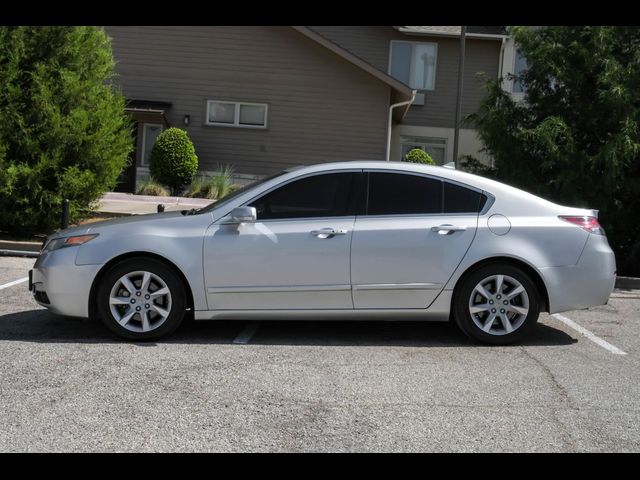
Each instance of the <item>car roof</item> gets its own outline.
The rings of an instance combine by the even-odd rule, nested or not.
[[[295,167],[289,171],[302,174],[343,169],[371,169],[410,172],[432,175],[480,189],[495,196],[512,197],[546,206],[553,205],[551,202],[520,189],[488,178],[451,168],[406,162],[375,160],[355,160],[351,161],[333,162],[300,167]]]

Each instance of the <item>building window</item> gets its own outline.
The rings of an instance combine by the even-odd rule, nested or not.
[[[527,68],[527,62],[525,57],[519,49],[516,49],[513,72],[514,76],[518,76],[524,72]],[[513,79],[512,93],[523,93],[524,89],[521,81],[517,78]]]
[[[405,161],[407,153],[413,149],[418,148],[428,153],[437,165],[442,165],[445,163],[446,155],[446,146],[447,140],[443,138],[419,137],[413,137],[401,136],[401,157],[402,161]]]
[[[422,43],[414,42],[392,41],[391,44],[390,67],[390,75],[408,85],[412,88],[420,90],[434,90],[435,86],[435,79],[437,55],[437,43]]]
[[[207,125],[226,126],[248,128],[267,128],[267,104],[263,104],[239,102],[213,101],[207,101]]]
[[[141,163],[144,167],[149,165],[149,156],[158,136],[163,130],[163,125],[159,124],[144,123],[143,126],[142,152],[141,157]]]

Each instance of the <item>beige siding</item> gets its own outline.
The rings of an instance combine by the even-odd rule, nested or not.
[[[166,115],[174,127],[186,128],[195,145],[202,169],[214,171],[217,165],[232,164],[239,173],[266,174],[294,165],[349,159],[383,159],[385,154],[386,126],[390,91],[387,85],[288,27],[142,27],[121,26],[105,28],[112,38],[119,79],[127,98],[171,102],[173,106]],[[264,130],[209,126],[205,125],[207,99],[216,100],[268,103],[268,128]],[[190,126],[184,127],[183,116],[190,115]]]
[[[388,72],[390,44],[391,40],[418,41],[438,43],[435,87],[434,91],[425,91],[425,106],[413,105],[404,120],[403,124],[438,127],[454,127],[460,39],[434,36],[411,36],[403,34],[389,26],[314,26],[310,28],[358,56],[378,69]],[[485,39],[481,40],[468,38],[466,42],[465,71],[463,82],[462,115],[476,111],[485,92],[482,82],[477,75],[480,71],[497,78],[501,41]]]

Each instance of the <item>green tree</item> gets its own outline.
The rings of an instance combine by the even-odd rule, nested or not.
[[[604,226],[617,257],[619,274],[636,275],[640,274],[640,150],[640,30],[636,27],[511,27],[510,32],[519,48],[527,59],[527,68],[518,78],[525,90],[524,101],[515,101],[502,89],[501,80],[487,80],[488,93],[477,112],[466,117],[478,130],[485,152],[494,158],[494,168],[482,172],[497,179],[562,204],[600,209],[600,222]]]
[[[164,131],[158,136],[150,154],[150,175],[159,182],[170,187],[173,194],[179,194],[183,187],[190,184],[194,179],[198,169],[198,158],[195,152],[195,148],[186,131],[178,128],[173,127]]]
[[[113,188],[133,146],[129,122],[124,112],[125,100],[112,83],[114,64],[109,38],[102,29],[95,27],[18,27],[0,27],[0,230],[25,233],[30,232],[49,233],[59,225],[62,199],[71,199],[71,219],[75,219],[106,191]]]

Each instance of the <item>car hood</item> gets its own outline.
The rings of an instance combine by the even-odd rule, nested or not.
[[[101,221],[57,231],[48,238],[51,239],[76,235],[82,235],[90,233],[99,233],[103,228],[118,225],[134,223],[142,223],[156,220],[160,218],[167,218],[178,217],[183,214],[179,211],[171,211],[169,212],[139,215],[134,215]]]

